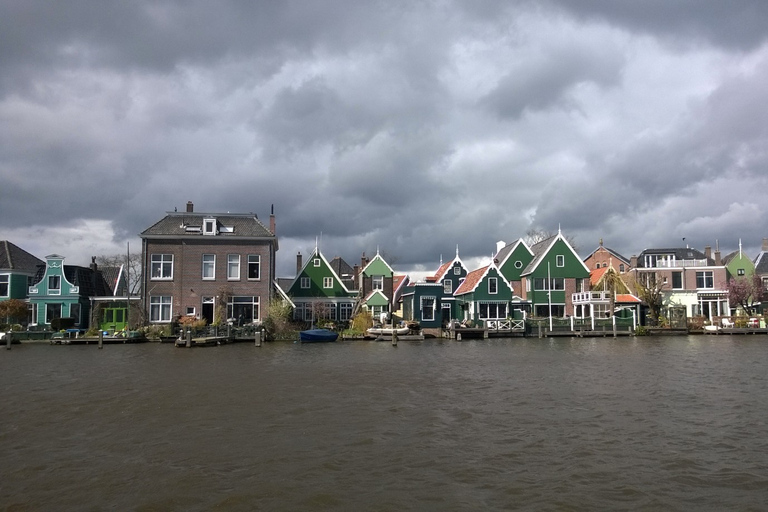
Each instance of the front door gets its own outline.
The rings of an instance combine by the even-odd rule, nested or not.
[[[214,320],[214,297],[203,297],[202,301],[201,314],[202,318],[206,320],[207,324],[212,324]]]

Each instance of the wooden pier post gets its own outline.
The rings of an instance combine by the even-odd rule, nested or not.
[[[187,329],[186,334],[186,345],[185,343],[186,348],[190,348],[191,346],[191,329]]]
[[[398,340],[398,335],[395,328],[393,326],[392,333],[392,346],[397,346]]]
[[[260,347],[261,345],[261,341],[262,333],[260,329],[256,329],[255,336],[255,345],[256,347]]]
[[[6,337],[6,348],[7,350],[11,350],[12,340],[13,333],[12,331],[8,331],[6,334],[5,339]]]
[[[103,330],[101,329],[100,328],[99,333],[98,348],[101,349],[103,349]]]

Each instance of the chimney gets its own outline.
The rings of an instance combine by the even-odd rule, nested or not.
[[[768,252],[768,238],[763,238],[762,241],[762,251],[764,251]]]
[[[634,269],[637,268],[638,268],[638,257],[637,255],[633,255],[630,259],[630,267]]]
[[[276,233],[275,218],[274,211],[274,207],[273,203],[271,207],[270,220],[270,230],[273,235],[277,234]]]
[[[296,258],[296,271],[297,275],[301,272],[302,268],[302,256],[300,252],[298,252]]]
[[[188,201],[186,205],[186,212],[188,213],[192,213],[194,210],[194,206],[192,201]]]
[[[714,256],[714,264],[717,266],[721,266],[722,264],[721,253],[718,248],[718,250],[715,251]]]
[[[368,261],[366,257],[364,252],[363,251],[361,258],[361,268],[364,268],[367,264]]]
[[[92,256],[92,261],[90,265],[90,269],[95,272],[97,271],[96,257],[94,256]]]
[[[705,246],[704,250],[704,254],[707,259],[711,259],[712,255],[712,253],[711,246]]]
[[[353,277],[355,290],[360,288],[359,283],[360,267],[356,263],[353,267]]]

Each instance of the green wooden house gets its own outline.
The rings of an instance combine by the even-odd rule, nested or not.
[[[42,260],[6,240],[2,240],[0,244],[0,301],[12,299],[27,300],[29,289],[33,282],[39,266],[45,264]]]
[[[463,320],[471,320],[475,322],[483,322],[487,320],[502,320],[507,318],[511,315],[510,306],[513,296],[513,290],[506,278],[492,262],[490,265],[480,268],[469,273],[466,278],[454,293],[458,304],[464,314]]]
[[[497,242],[497,252],[493,259],[494,264],[512,288],[513,292],[518,298],[515,308],[524,310],[530,313],[530,303],[521,299],[523,295],[522,274],[535,256],[523,239],[519,239],[512,243],[504,245],[504,242]]]
[[[537,317],[561,317],[574,316],[573,293],[589,290],[589,270],[576,252],[559,231],[558,234],[539,242],[530,247],[534,257],[521,273],[523,297],[531,303],[533,315]]]
[[[84,267],[64,264],[64,257],[56,254],[46,256],[46,263],[39,267],[34,280],[34,284],[29,288],[29,299],[32,311],[32,324],[40,326],[49,326],[54,318],[73,318],[75,327],[86,330],[90,325],[91,301],[92,297],[112,295],[112,291],[103,276],[94,263],[89,267]]]
[[[354,306],[358,296],[357,290],[350,290],[344,283],[317,247],[304,265],[296,264],[300,269],[292,282],[287,286],[286,293],[294,305],[294,319],[310,322],[330,321],[335,322],[345,322],[351,319]],[[299,254],[296,259],[301,262]]]
[[[741,240],[739,240],[739,249],[723,257],[722,262],[726,267],[728,279],[733,278],[751,278],[755,272],[755,264],[747,255],[743,253],[742,248]]]
[[[394,288],[394,271],[377,250],[376,255],[362,268],[359,278],[359,293],[362,298],[360,306],[370,312],[374,321],[378,321],[382,316],[382,314],[390,315],[393,310]]]

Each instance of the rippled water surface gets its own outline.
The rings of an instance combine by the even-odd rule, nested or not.
[[[229,345],[212,348],[179,349],[163,344],[89,346],[16,345],[0,354],[0,510],[499,510],[503,509],[556,510],[766,510],[768,499],[768,338],[761,336],[699,336],[625,339],[517,339],[383,343]]]

